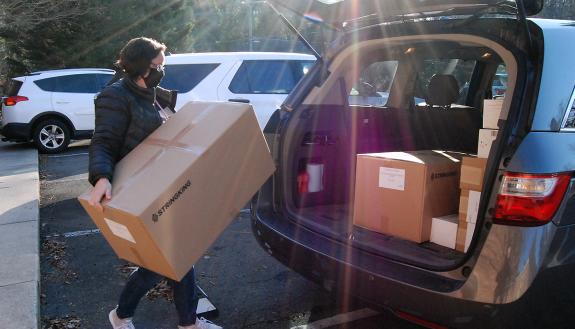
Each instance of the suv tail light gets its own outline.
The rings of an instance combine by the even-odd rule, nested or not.
[[[505,173],[498,197],[494,222],[498,224],[525,226],[538,226],[548,223],[553,217],[563,199],[571,178],[571,173],[550,174],[542,175],[511,173]]]
[[[12,106],[22,101],[26,101],[30,100],[26,97],[24,96],[20,96],[16,95],[18,96],[10,96],[5,98],[4,101],[4,105],[7,106]]]

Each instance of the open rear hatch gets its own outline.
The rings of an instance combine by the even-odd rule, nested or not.
[[[390,44],[383,26],[380,37],[362,39],[367,45],[354,44],[354,56],[345,47],[326,62],[323,72],[329,72],[317,87],[300,88],[286,100],[282,109],[293,112],[282,130],[280,159],[281,177],[277,184],[282,206],[288,217],[296,222],[341,242],[346,242],[366,251],[425,268],[449,270],[464,258],[467,247],[462,246],[458,232],[458,248],[442,246],[428,240],[430,232],[426,230],[423,237],[407,238],[370,228],[357,222],[357,198],[373,197],[367,189],[363,196],[356,189],[361,157],[382,158],[374,153],[397,152],[382,157],[405,163],[434,162],[434,157],[454,160],[459,171],[462,157],[469,157],[468,169],[483,174],[487,161],[475,161],[479,140],[502,139],[497,126],[506,120],[512,97],[519,89],[517,79],[525,74],[510,50],[493,41],[470,35],[444,36],[455,32],[445,29],[442,36],[425,35],[397,36]],[[531,49],[531,36],[523,28],[525,14],[536,14],[541,8],[541,1],[327,1],[267,1],[309,17],[338,29],[355,31],[352,26],[365,28],[375,22],[409,21],[411,32],[422,17],[437,17],[439,25],[445,16],[479,17],[486,13],[492,21],[501,15],[508,19],[500,27],[511,31],[522,30],[521,49]],[[407,168],[375,164],[378,174],[370,176],[377,188],[386,187],[397,190],[404,188]],[[449,198],[458,200],[454,208],[442,215],[453,215],[459,223],[468,214],[462,213],[460,202],[479,202],[478,195],[469,187],[460,186],[458,170],[456,191]],[[502,119],[485,128],[485,114],[492,105],[500,110]],[[509,93],[504,99],[492,85],[494,79],[504,77]],[[454,179],[450,168],[429,176],[431,180]],[[398,207],[406,209],[420,207],[416,201],[410,203],[409,197]],[[362,208],[378,208],[376,199],[362,204]],[[433,203],[443,203],[441,193],[434,193]],[[363,74],[369,69],[387,77],[378,80],[372,73]],[[435,90],[450,95],[437,97]],[[463,241],[473,238],[464,234]],[[488,30],[490,22],[482,22]]]
[[[535,15],[541,11],[543,6],[543,0],[431,0],[293,0],[287,1],[269,0],[267,1],[278,5],[305,17],[312,18],[336,28],[344,28],[348,23],[364,21],[381,22],[399,20],[407,18],[436,17],[444,17],[458,15],[473,15],[485,12],[516,15],[523,19],[527,16]]]

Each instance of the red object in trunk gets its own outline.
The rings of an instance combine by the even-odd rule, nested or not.
[[[300,194],[307,193],[308,193],[309,175],[306,170],[305,172],[301,172],[297,177],[298,191]]]

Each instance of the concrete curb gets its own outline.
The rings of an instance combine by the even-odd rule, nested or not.
[[[39,202],[40,198],[38,164],[38,151],[28,144],[15,144],[0,142],[0,242],[0,297],[0,328],[14,328],[37,329],[41,326],[39,322],[40,308],[39,291],[40,275],[39,252]]]

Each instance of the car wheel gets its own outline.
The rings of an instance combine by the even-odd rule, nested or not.
[[[70,130],[67,125],[60,120],[56,119],[49,119],[41,122],[35,127],[33,139],[40,153],[56,153],[64,151],[67,148],[70,141]]]

